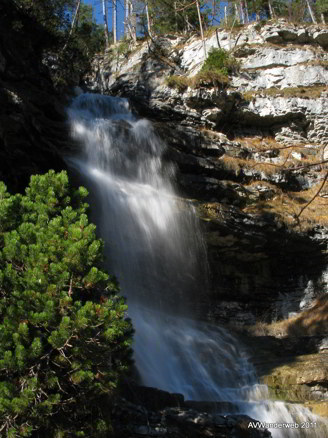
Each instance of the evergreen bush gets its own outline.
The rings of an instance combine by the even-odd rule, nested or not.
[[[201,72],[206,72],[210,71],[219,73],[223,75],[228,76],[228,74],[232,74],[237,73],[240,67],[239,61],[225,50],[220,48],[211,48],[201,70]]]
[[[103,242],[96,238],[96,227],[89,223],[86,213],[87,205],[84,200],[88,192],[83,188],[73,191],[69,187],[67,173],[50,171],[42,176],[33,176],[25,194],[9,195],[4,184],[0,183],[0,427],[0,435],[10,437],[95,437],[108,436],[110,429],[109,412],[103,412],[113,394],[119,378],[127,369],[131,359],[131,344],[132,330],[130,321],[126,319],[126,306],[123,298],[116,295],[118,289],[116,279],[102,270],[103,254]]]

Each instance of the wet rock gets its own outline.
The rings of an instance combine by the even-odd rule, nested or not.
[[[293,357],[284,361],[287,363],[280,365],[275,365],[270,373],[261,377],[261,381],[269,386],[270,394],[276,398],[294,402],[303,402],[311,400],[318,401],[328,401],[328,353],[322,353],[320,354],[311,354]],[[270,363],[265,366],[269,367]]]
[[[221,415],[217,413],[212,414],[201,409],[209,407],[209,403],[203,402],[187,402],[185,406],[177,407],[169,407],[158,410],[154,409],[151,410],[123,399],[118,399],[112,409],[111,416],[111,420],[115,437],[120,438],[155,437],[186,438],[224,437],[229,438],[268,438],[272,436],[268,430],[259,428],[254,429],[249,427],[250,422],[256,421],[246,415]],[[226,407],[229,408],[229,403],[226,403]],[[191,404],[194,408],[190,408]]]
[[[130,382],[122,385],[121,384],[120,391],[123,397],[130,402],[133,403],[144,406],[146,409],[155,410],[159,410],[168,407],[179,407],[184,405],[184,398],[182,394],[169,393],[156,388],[149,387],[138,385]]]
[[[328,418],[328,402],[316,402],[310,401],[312,402],[307,402],[303,405],[309,409],[316,415],[317,415]]]

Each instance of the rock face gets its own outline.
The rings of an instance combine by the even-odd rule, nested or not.
[[[310,305],[315,298],[328,290],[328,278],[326,273],[327,223],[324,203],[325,189],[320,195],[321,203],[316,201],[297,218],[303,206],[311,200],[325,175],[325,164],[314,165],[326,159],[328,103],[327,87],[328,83],[327,58],[328,29],[316,26],[302,27],[280,21],[274,24],[268,23],[263,26],[252,24],[235,34],[221,30],[206,40],[207,52],[212,47],[229,48],[241,64],[240,72],[231,77],[228,88],[207,87],[178,89],[167,87],[166,78],[171,74],[192,77],[200,70],[203,62],[202,42],[197,35],[187,38],[173,36],[142,43],[124,57],[111,52],[95,58],[93,71],[86,79],[86,87],[105,93],[128,97],[136,112],[153,120],[158,133],[168,144],[167,158],[177,164],[177,180],[182,195],[193,199],[202,222],[207,243],[211,276],[209,292],[201,295],[201,303],[195,304],[199,316],[215,322],[250,324],[259,319],[272,320],[299,311],[305,301]]]
[[[30,19],[20,13],[10,1],[4,0],[0,6],[0,158],[0,180],[4,180],[11,190],[21,190],[26,186],[31,174],[44,172],[51,168],[58,170],[65,167],[58,150],[67,144],[68,132],[66,125],[64,109],[59,103],[46,70],[42,65],[42,60],[40,42],[50,38],[45,31]],[[25,37],[20,36],[23,31]]]
[[[248,345],[252,361],[256,369],[259,376],[260,382],[268,386],[270,398],[293,403],[302,403],[307,407],[315,414],[328,418],[328,351],[320,348],[323,343],[321,337],[279,338],[281,339],[264,336],[255,339],[245,338],[244,340]]]
[[[219,437],[226,438],[268,438],[272,436],[268,430],[259,428],[249,428],[249,423],[255,421],[246,415],[222,415],[219,403],[211,403],[193,402],[185,402],[182,396],[177,394],[171,394],[152,388],[130,386],[127,397],[118,400],[112,409],[111,416],[112,424],[115,437],[120,438],[158,437],[185,438]],[[146,406],[142,402],[146,400]]]

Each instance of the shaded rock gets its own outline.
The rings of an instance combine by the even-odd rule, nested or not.
[[[249,423],[255,421],[244,415],[214,415],[185,407],[177,408],[167,408],[159,410],[147,410],[142,406],[131,403],[123,399],[119,399],[113,407],[111,414],[111,421],[115,437],[120,438],[136,438],[141,436],[148,437],[191,438],[213,437],[218,438],[268,438],[272,436],[268,430],[259,428],[254,429],[249,427]]]
[[[207,401],[209,402],[203,401],[185,401],[184,406],[190,409],[192,409],[200,412],[204,412],[216,414],[223,414],[228,412],[231,413],[236,413],[240,410],[239,409],[234,403],[230,402],[219,402]]]
[[[309,35],[308,31],[305,29],[300,29],[298,30],[297,31],[297,41],[299,44],[303,44],[308,43],[311,41],[311,37]]]
[[[156,388],[148,387],[134,384],[130,382],[131,383],[122,384],[120,387],[120,391],[123,397],[130,402],[135,404],[144,406],[146,409],[153,410],[158,410],[169,407],[179,407],[184,406],[184,398],[182,394],[169,393]]]
[[[4,73],[6,66],[6,62],[5,58],[1,52],[0,53],[0,73]]]
[[[325,48],[328,47],[328,33],[327,29],[323,29],[318,32],[315,32],[313,35],[313,40],[323,47]]]
[[[283,40],[282,35],[280,35],[278,31],[274,29],[270,29],[264,32],[263,32],[262,36],[264,40],[265,41],[270,43],[277,44],[281,43]]]
[[[54,90],[46,68],[42,63],[42,47],[51,37],[42,27],[26,16],[10,2],[4,0],[0,6],[0,45],[1,49],[0,60],[0,98],[1,102],[0,113],[0,180],[4,180],[10,190],[15,191],[25,188],[32,174],[46,172],[50,167],[59,170],[66,168],[59,151],[69,147],[69,134],[64,107],[59,101]],[[20,31],[15,30],[14,22],[20,22],[22,27]]]

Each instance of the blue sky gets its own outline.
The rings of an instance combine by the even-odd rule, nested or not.
[[[124,16],[124,0],[117,0],[117,8],[118,16],[117,23],[117,36],[119,40],[123,36],[124,28],[123,22]],[[96,21],[101,24],[103,23],[102,0],[84,0],[84,4],[88,4],[93,6],[93,15]],[[112,28],[112,15],[111,2],[107,2],[108,6],[108,22],[109,30],[113,29]]]
[[[117,0],[117,10],[118,14],[117,25],[117,35],[118,39],[123,38],[124,28],[123,22],[124,18],[124,0]],[[102,4],[102,0],[84,0],[84,3],[88,4],[93,6],[93,14],[94,18],[98,23],[102,24],[103,22]],[[108,7],[108,22],[109,30],[113,29],[112,28],[112,14],[111,1],[107,1]],[[220,8],[222,15],[224,5],[226,5],[226,2],[221,2]]]

